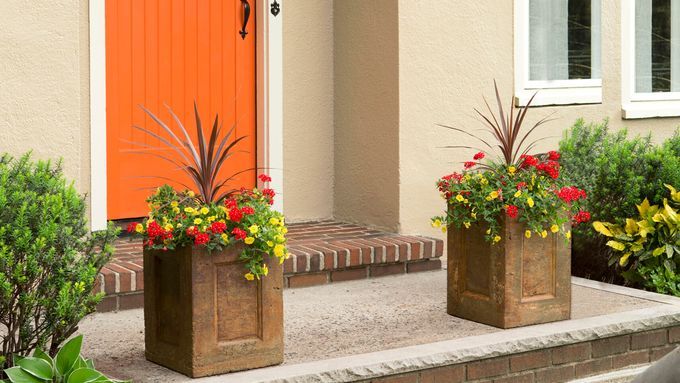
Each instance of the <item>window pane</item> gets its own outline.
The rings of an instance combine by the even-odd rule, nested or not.
[[[679,23],[680,1],[676,0],[636,0],[636,92],[661,92],[680,91],[680,60],[674,58],[680,54],[678,47],[680,43],[680,28],[672,28]]]
[[[600,4],[600,0],[530,0],[529,7],[529,80],[559,80],[600,78],[600,72]]]

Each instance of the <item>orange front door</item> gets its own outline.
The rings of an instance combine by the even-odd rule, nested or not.
[[[142,105],[170,125],[172,118],[164,105],[171,107],[189,131],[195,132],[193,102],[197,102],[204,128],[210,128],[217,113],[223,123],[223,132],[235,125],[236,136],[248,136],[236,146],[242,153],[233,156],[224,173],[232,174],[247,169],[254,169],[256,162],[256,143],[255,0],[248,0],[251,10],[245,40],[240,34],[244,17],[244,3],[240,0],[106,0],[107,166],[108,219],[136,218],[147,215],[148,209],[145,200],[155,187],[168,182],[164,178],[175,179],[192,186],[176,167],[154,156],[133,153],[137,148],[129,142],[141,142],[154,147],[162,146],[157,140],[133,128],[134,124],[158,133],[162,131],[138,106]],[[255,171],[240,174],[231,187],[252,187],[255,183]],[[161,149],[165,155],[173,152]]]

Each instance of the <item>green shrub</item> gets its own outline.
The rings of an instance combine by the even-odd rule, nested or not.
[[[664,198],[663,205],[651,205],[646,198],[638,207],[638,216],[626,219],[624,224],[595,221],[592,226],[607,240],[607,245],[614,250],[609,264],[617,264],[621,271],[621,275],[629,282],[658,292],[676,295],[680,295],[680,224],[680,194],[672,185],[665,185],[671,192],[670,200]]]
[[[67,184],[63,176],[61,165],[42,161],[33,162],[28,154],[18,159],[6,155],[0,156],[0,258],[0,369],[13,365],[11,355],[28,355],[37,348],[46,349],[50,355],[55,355],[59,345],[74,333],[80,320],[93,311],[101,296],[91,294],[98,272],[109,259],[117,232],[111,224],[106,231],[90,234],[85,217],[86,209],[84,197],[78,194],[72,184]]]
[[[82,341],[82,334],[68,341],[56,354],[53,358],[39,348],[35,350],[31,357],[15,357],[16,366],[5,370],[9,383],[123,383],[123,382],[108,378],[96,370],[93,361],[80,356]]]

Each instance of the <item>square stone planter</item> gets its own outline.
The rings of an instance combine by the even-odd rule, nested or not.
[[[448,277],[447,312],[451,315],[501,328],[510,328],[569,319],[571,312],[571,254],[570,243],[561,235],[549,233],[545,239],[535,234],[528,240],[524,235],[526,226],[516,220],[507,219],[502,222],[501,242],[493,245],[484,239],[487,226],[473,225],[469,229],[450,227],[448,233]]]
[[[243,263],[238,260],[240,250],[235,248],[209,253],[205,248],[188,247],[170,251],[144,250],[144,275],[145,353],[148,360],[192,377],[200,377],[279,364],[283,362],[283,285],[282,266],[275,260],[268,261],[269,275],[259,281],[247,281],[244,277],[245,269]]]

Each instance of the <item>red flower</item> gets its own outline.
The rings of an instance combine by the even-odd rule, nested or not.
[[[485,153],[483,152],[477,152],[473,157],[474,160],[480,160],[484,158],[485,157]]]
[[[520,158],[522,161],[520,165],[520,168],[532,167],[537,165],[538,163],[538,159],[533,156],[529,155],[521,155]]]
[[[238,228],[234,228],[232,231],[232,233],[237,240],[241,240],[246,238],[247,236],[247,234],[245,230]]]
[[[551,160],[539,164],[535,167],[540,171],[542,171],[552,178],[555,179],[559,177],[559,170],[560,166],[558,162],[556,161]]]
[[[199,230],[195,227],[191,227],[186,230],[186,234],[189,236],[195,236],[199,234]]]
[[[229,216],[230,220],[231,220],[238,223],[239,222],[240,222],[243,216],[243,212],[239,209],[238,208],[234,208],[230,210],[229,211]]]
[[[560,189],[560,190],[556,192],[557,196],[566,203],[569,204],[574,201],[581,199],[585,199],[586,195],[585,191],[572,186],[564,187]]]
[[[586,211],[580,211],[574,216],[574,220],[575,224],[584,223],[590,221],[591,217],[590,213]]]
[[[517,190],[521,190],[523,188],[527,186],[526,182],[519,182],[516,186]]]
[[[272,180],[271,177],[265,174],[261,174],[257,177],[263,182],[270,182]]]
[[[560,153],[556,151],[550,151],[548,154],[548,159],[552,161],[556,161],[560,159]]]
[[[195,236],[194,240],[194,244],[197,245],[203,245],[209,242],[210,240],[210,236],[206,233],[199,233]]]
[[[470,161],[468,161],[464,163],[464,167],[465,169],[469,169],[476,165],[476,162]]]
[[[243,214],[247,215],[251,215],[255,213],[255,210],[250,206],[244,206],[241,210]]]
[[[518,210],[517,206],[513,205],[508,205],[506,208],[506,212],[507,216],[514,219],[515,218],[518,216]]]
[[[220,234],[224,232],[225,231],[227,227],[225,223],[221,222],[217,221],[219,222],[213,222],[210,227],[210,231],[216,234]]]
[[[233,209],[237,207],[237,202],[232,198],[228,198],[230,199],[225,200],[225,207],[227,207],[229,209]]]
[[[128,224],[126,228],[127,233],[132,233],[136,231],[136,227],[138,223],[139,222],[132,222]]]

